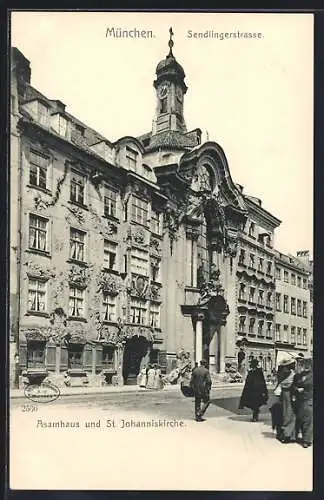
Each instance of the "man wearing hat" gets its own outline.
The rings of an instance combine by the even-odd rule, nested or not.
[[[295,405],[296,419],[296,437],[298,437],[298,432],[301,431],[302,437],[302,446],[305,448],[311,446],[313,439],[313,383],[312,362],[312,358],[303,358],[303,364],[302,371],[295,375],[293,383],[293,393],[296,399]]]
[[[239,405],[239,409],[247,408],[251,409],[253,413],[252,419],[256,423],[259,419],[260,408],[267,403],[268,399],[268,392],[262,368],[259,366],[258,359],[252,358],[250,362],[250,369],[247,376],[240,400]]]
[[[192,372],[191,378],[190,385],[194,393],[195,399],[195,420],[198,422],[204,421],[202,417],[206,411],[210,403],[210,392],[212,383],[211,379],[210,374],[207,368],[207,360],[202,360],[199,367],[195,368]]]

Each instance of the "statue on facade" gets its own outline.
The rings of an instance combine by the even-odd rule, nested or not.
[[[224,290],[219,279],[220,273],[219,269],[217,268],[215,264],[212,264],[210,268],[210,276],[208,281],[203,283],[200,288],[200,297],[198,303],[200,305],[207,303],[211,297],[223,294]]]

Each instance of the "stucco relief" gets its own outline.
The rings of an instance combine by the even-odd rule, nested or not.
[[[123,287],[122,281],[120,277],[113,275],[108,272],[104,271],[102,271],[99,276],[98,279],[98,291],[102,292],[103,294],[110,295],[118,295],[121,291]]]
[[[25,265],[27,266],[27,275],[30,277],[47,280],[56,276],[56,274],[53,268],[48,266],[47,267],[43,266],[40,265],[32,261],[27,261]]]
[[[69,284],[82,288],[86,287],[89,281],[89,276],[88,271],[87,269],[72,265],[69,270],[68,277]]]

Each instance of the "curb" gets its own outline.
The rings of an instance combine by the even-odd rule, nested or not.
[[[109,388],[104,388],[100,390],[100,388],[90,388],[78,391],[72,391],[66,392],[66,389],[60,393],[60,397],[79,396],[99,395],[120,394],[127,394],[150,393],[162,392],[160,391],[146,391],[139,389],[136,385],[136,388],[132,389],[123,389],[116,387],[115,389]],[[231,383],[229,384],[219,384],[212,386],[211,390],[214,390],[228,388],[240,388],[244,385],[241,383]],[[9,391],[9,399],[25,399],[26,397],[23,390],[16,390],[18,389]],[[178,390],[180,393],[180,387],[179,383],[174,385],[169,385],[164,388],[163,392],[169,392]]]

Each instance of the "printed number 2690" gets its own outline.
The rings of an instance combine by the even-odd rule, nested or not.
[[[25,412],[33,412],[38,411],[38,407],[36,405],[32,405],[26,404],[22,406],[22,411]]]

